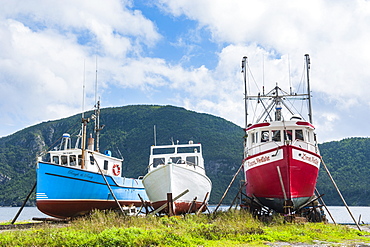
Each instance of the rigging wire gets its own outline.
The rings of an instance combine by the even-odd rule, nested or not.
[[[298,85],[297,86],[297,92],[293,94],[293,84],[291,78],[290,60],[288,55],[289,82],[289,93],[281,89],[284,94],[289,95],[289,94],[293,96],[297,94],[307,94],[299,91],[304,91],[304,85],[306,81],[305,78],[305,71],[306,65],[303,66],[302,76]],[[258,109],[258,104],[265,102],[264,99],[258,97],[258,99],[256,99],[257,103],[253,103],[248,106],[253,112],[253,117],[252,122],[256,121],[257,118],[258,120],[266,109]],[[247,75],[247,82],[248,92],[252,92],[251,88],[252,84],[256,87],[257,91],[262,92],[258,85],[254,77],[251,69],[248,62],[246,63]],[[284,100],[290,107],[293,111],[291,112],[299,112],[303,113],[305,103],[303,102],[307,100],[301,99],[303,103],[296,105],[298,104],[293,103],[293,99],[284,98]],[[263,89],[263,94],[261,95],[266,95],[264,92],[264,56],[263,59],[263,75],[262,79]],[[306,117],[301,114],[302,119],[306,121]],[[302,95],[303,98],[307,99],[307,96]],[[246,95],[247,99],[253,99]],[[268,110],[271,114],[272,109]],[[264,121],[269,117],[267,115]],[[273,91],[268,92],[267,95],[272,92]],[[300,107],[300,111],[298,110]],[[255,113],[259,112],[259,114]],[[284,113],[287,114],[287,112]]]
[[[290,58],[288,53],[288,77],[290,90],[290,94],[292,94],[292,87],[291,78],[290,63]]]
[[[96,64],[95,79],[95,103],[97,102],[97,98],[98,84],[98,59],[96,54]]]
[[[249,71],[254,83],[255,83],[255,85],[259,92],[260,90],[261,92],[260,88],[259,88],[257,83],[249,66],[248,61],[247,63],[247,67],[248,71]]]
[[[301,89],[301,85],[303,88],[304,84],[305,79],[304,81],[305,75],[305,65],[303,65],[303,68],[301,76],[300,83],[298,85],[297,90],[297,94]]]
[[[303,65],[300,81],[297,88],[297,93],[301,92],[300,91],[300,90],[304,91],[301,93],[304,93],[305,72],[305,65]],[[300,112],[303,112],[304,104],[305,104],[303,100],[301,103],[300,109],[301,108]],[[303,117],[305,120],[305,117],[304,116],[300,116]],[[301,88],[302,86],[302,90]]]
[[[262,68],[263,66],[262,71],[263,69],[262,74],[262,85],[263,83],[262,93],[264,96],[265,91],[264,93],[265,84],[265,80],[264,75],[265,74],[264,67],[264,54],[262,54]]]
[[[248,92],[252,92],[251,88],[250,77],[251,77],[258,91],[260,91],[260,88],[259,88],[257,83],[254,77],[250,67],[248,61],[246,63],[247,74],[247,78]],[[254,107],[252,103],[251,107],[254,114],[253,115],[252,123],[254,122],[256,117],[257,105],[255,106]]]
[[[85,61],[84,59],[84,63],[83,78],[83,85],[82,100],[82,119],[84,118],[85,98],[85,72],[86,74],[85,69]]]

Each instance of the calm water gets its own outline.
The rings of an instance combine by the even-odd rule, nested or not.
[[[341,206],[329,206],[328,208],[332,215],[336,223],[350,224],[354,223],[351,217],[345,207]],[[370,224],[370,207],[349,207],[356,221],[358,221],[361,216],[361,223]],[[32,220],[33,217],[49,217],[41,212],[35,207],[25,207],[19,216],[17,221],[27,221]],[[0,222],[12,221],[19,209],[19,207],[0,207]],[[330,222],[332,222],[328,214],[326,214]],[[223,209],[227,209],[229,207],[223,207]]]
[[[33,217],[48,217],[48,216],[39,211],[36,207],[24,207],[20,215],[18,216],[17,221],[28,221],[32,220]],[[0,222],[3,222],[12,221],[16,215],[20,207],[0,207]]]
[[[337,223],[351,224],[355,222],[353,220],[352,218],[345,207],[343,206],[328,206],[328,209],[336,222]],[[357,223],[358,222],[360,218],[360,223],[369,224],[370,224],[370,207],[349,207],[352,214]],[[329,222],[332,222],[329,215],[326,213],[327,219],[328,217]]]

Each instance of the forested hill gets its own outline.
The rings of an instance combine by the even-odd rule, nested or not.
[[[370,138],[360,138],[349,138],[338,141],[327,142],[319,145],[322,157],[327,167],[343,196],[349,205],[364,206],[370,206],[370,189],[368,183],[370,176]],[[321,195],[324,194],[323,199],[331,205],[343,205],[341,200],[326,172],[323,166],[321,166],[318,184],[317,187]]]
[[[100,123],[105,125],[100,136],[100,150],[111,150],[114,157],[124,157],[123,168],[123,176],[128,177],[138,177],[146,174],[149,160],[150,146],[154,144],[153,126],[156,125],[156,145],[170,145],[172,140],[184,144],[191,140],[197,143],[202,143],[206,172],[213,184],[213,188],[210,199],[212,203],[218,202],[241,163],[242,155],[243,132],[240,127],[221,118],[206,114],[202,114],[171,106],[137,105],[102,109]],[[35,172],[36,158],[39,153],[58,144],[63,133],[69,133],[72,137],[78,135],[81,125],[81,115],[76,115],[65,119],[42,123],[22,130],[14,134],[0,139],[0,199],[0,206],[20,205],[35,182]],[[233,188],[225,202],[230,202],[236,195],[237,189]],[[90,123],[88,133],[92,132],[93,123]],[[34,202],[36,196],[32,195],[30,202]],[[84,115],[90,117],[92,111]]]
[[[202,114],[171,106],[136,105],[113,108],[106,108],[101,110],[101,124],[106,125],[101,132],[100,150],[111,150],[113,155],[120,158],[120,153],[124,156],[123,173],[125,177],[136,177],[145,175],[148,163],[150,146],[154,144],[153,126],[156,126],[157,145],[171,144],[171,140],[186,144],[190,139],[197,143],[202,143],[206,172],[212,181],[213,187],[209,203],[218,203],[225,190],[241,163],[243,147],[243,133],[242,128],[224,119],[207,114]],[[62,134],[68,132],[73,138],[79,133],[81,116],[77,115],[59,120],[46,122],[27,128],[9,136],[0,138],[0,206],[20,206],[35,182],[35,172],[36,158],[41,152],[53,147],[59,142]],[[370,173],[370,154],[367,150],[370,144],[370,140],[366,138],[351,138],[340,141],[324,143],[319,145],[324,160],[348,204],[353,205],[370,205],[370,198],[367,191],[367,179]],[[321,169],[317,187],[320,193],[325,194],[323,198],[328,205],[343,205],[325,171]],[[234,199],[242,176],[239,176],[223,203],[229,203]],[[33,194],[28,205],[34,205],[35,195]],[[92,111],[84,115],[90,117]],[[92,122],[88,133],[92,132]]]

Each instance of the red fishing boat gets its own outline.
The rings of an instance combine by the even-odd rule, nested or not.
[[[291,213],[303,207],[314,198],[316,183],[321,159],[312,122],[311,97],[310,93],[309,78],[310,59],[308,54],[305,55],[306,78],[307,86],[304,93],[288,92],[284,91],[277,85],[270,91],[265,93],[263,89],[255,95],[248,92],[249,87],[246,74],[248,69],[247,57],[243,57],[242,72],[244,73],[245,89],[246,122],[243,165],[245,174],[247,196],[252,200],[279,213]],[[308,101],[306,112],[309,119],[304,119],[302,112],[298,113],[295,109],[297,100],[302,101]],[[253,124],[248,124],[248,107],[255,112],[260,109],[259,113],[254,115]]]

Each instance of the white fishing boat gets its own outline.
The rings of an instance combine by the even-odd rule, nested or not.
[[[204,167],[204,161],[202,155],[202,148],[201,144],[195,144],[191,141],[187,144],[177,144],[156,146],[152,146],[150,150],[150,154],[148,172],[143,179],[143,183],[152,206],[156,209],[167,203],[168,195],[170,192],[174,198],[173,205],[173,213],[177,215],[180,214],[190,213],[198,211],[202,206],[207,204],[212,187],[211,181],[206,175]],[[188,190],[189,191],[177,199],[175,198]],[[162,211],[169,211],[166,208]]]

